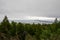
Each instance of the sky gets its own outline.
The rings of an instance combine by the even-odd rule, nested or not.
[[[60,16],[60,0],[0,0],[0,18],[3,18],[6,14],[10,19],[14,18],[18,18],[23,19],[21,18],[26,19],[31,16],[32,17],[48,17],[55,18],[53,17],[59,18]]]

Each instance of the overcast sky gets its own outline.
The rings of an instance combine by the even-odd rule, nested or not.
[[[42,17],[40,16],[45,17],[60,17],[60,0],[0,0],[0,18],[4,16],[4,15],[8,15],[7,16],[12,18],[17,17],[15,18],[20,17],[22,17],[20,18],[27,16],[38,16]]]

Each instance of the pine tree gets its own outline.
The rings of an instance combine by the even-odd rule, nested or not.
[[[55,24],[58,23],[57,17],[54,22]]]
[[[3,30],[2,32],[6,34],[6,37],[10,40],[10,34],[9,29],[10,31],[10,24],[7,17],[6,15],[1,23],[1,26]]]
[[[6,15],[5,17],[1,23],[2,26],[5,32],[8,32],[10,28],[10,24]]]

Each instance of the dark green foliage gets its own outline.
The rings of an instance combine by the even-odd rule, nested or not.
[[[6,15],[5,17],[1,23],[1,28],[4,30],[1,32],[8,33],[9,33],[10,28],[10,24]]]
[[[16,34],[16,22],[12,21],[11,26],[10,32],[11,36],[15,36]]]
[[[19,23],[21,22],[17,23],[13,21],[12,21],[10,24],[8,19],[6,15],[5,17],[1,23],[0,24],[0,40],[3,39],[4,40],[4,37],[6,39],[7,37],[7,40],[15,39],[18,40],[25,40],[26,35],[29,34],[33,37],[37,38],[35,39],[38,40],[60,40],[60,22],[57,21],[57,17],[54,22],[55,23],[49,24],[38,24],[40,23],[36,24],[32,23],[34,24],[29,24]],[[2,34],[3,34],[3,35],[2,36]]]

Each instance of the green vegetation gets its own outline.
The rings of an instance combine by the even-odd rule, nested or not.
[[[35,23],[31,24],[29,24],[25,23],[27,24],[22,23],[18,22],[20,23],[17,23],[13,21],[10,23],[6,15],[5,17],[1,23],[0,24],[0,40],[60,40],[60,22],[57,21],[57,17],[56,20],[55,19],[54,23],[50,24],[38,24],[40,23],[37,24],[33,24]]]

